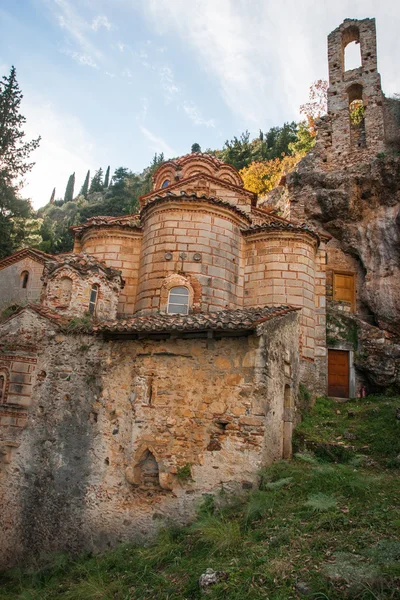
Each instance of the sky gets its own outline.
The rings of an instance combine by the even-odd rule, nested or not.
[[[160,0],[0,0],[0,75],[7,75],[12,64],[16,67],[18,81],[24,96],[20,110],[26,118],[25,133],[29,139],[42,135],[40,147],[31,155],[36,164],[26,178],[22,195],[31,198],[36,209],[47,203],[55,186],[57,199],[63,197],[69,175],[75,171],[77,194],[88,170],[124,166],[137,173],[150,164],[155,153],[163,153],[168,158],[188,153],[193,143],[198,142],[203,150],[221,148],[225,141],[246,130],[254,134],[299,118],[299,106],[308,100],[309,86],[317,79],[327,79],[326,37],[346,18],[376,17],[378,40],[378,64],[384,92],[389,95],[400,91],[400,38],[398,31],[400,4],[398,0]]]

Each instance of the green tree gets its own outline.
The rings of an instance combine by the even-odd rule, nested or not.
[[[316,138],[311,132],[307,122],[303,121],[298,124],[297,137],[296,141],[289,144],[289,149],[292,154],[300,154],[304,155],[311,150],[311,149],[315,144]]]
[[[103,185],[104,189],[106,189],[109,187],[110,179],[110,166],[108,166],[106,172],[104,180],[104,184]]]
[[[26,121],[25,117],[20,114],[20,107],[23,96],[17,81],[15,69],[12,65],[9,76],[3,76],[0,82],[0,257],[4,257],[20,247],[24,234],[23,220],[32,216],[32,208],[29,201],[20,198],[19,193],[20,186],[15,183],[16,178],[20,178],[32,169],[34,163],[29,161],[30,154],[39,146],[40,137],[29,142],[24,142],[25,134],[22,128]]]
[[[250,135],[249,130],[241,134],[240,138],[234,137],[232,141],[227,140],[221,154],[221,159],[225,162],[232,165],[239,170],[249,165],[252,160],[252,147],[250,141]]]
[[[193,143],[191,147],[191,153],[199,153],[201,152],[201,148],[199,144],[197,143]]]
[[[64,196],[64,203],[69,202],[73,200],[74,189],[75,183],[75,173],[73,173],[69,177]]]
[[[83,195],[86,199],[88,194],[89,186],[90,174],[90,170],[88,170],[83,184],[80,193],[80,195]]]
[[[102,168],[99,168],[95,173],[95,174],[92,179],[89,190],[89,194],[96,192],[101,192],[103,189],[103,172]]]
[[[54,187],[50,198],[49,204],[54,204],[55,198],[56,187],[55,189]]]

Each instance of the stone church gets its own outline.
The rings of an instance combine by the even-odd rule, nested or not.
[[[103,549],[120,541],[140,539],[171,521],[187,522],[204,493],[249,489],[256,484],[259,469],[275,460],[290,457],[292,430],[297,418],[299,381],[313,395],[354,396],[365,379],[354,371],[353,349],[346,340],[331,348],[326,335],[327,307],[362,319],[369,311],[364,299],[365,271],[316,214],[306,214],[317,188],[309,183],[317,169],[338,173],[385,150],[398,136],[398,105],[384,98],[376,68],[375,21],[346,21],[329,36],[330,79],[328,117],[320,122],[316,147],[268,198],[261,199],[246,189],[237,170],[208,154],[194,153],[163,163],[153,176],[153,190],[141,198],[139,214],[120,217],[95,217],[74,228],[74,252],[53,256],[28,248],[0,261],[0,304],[11,307],[0,322],[0,494],[2,508],[0,542],[2,567],[58,550]],[[344,46],[355,39],[361,44],[362,67],[354,71],[344,71]],[[356,131],[349,122],[349,105],[357,96],[365,103],[365,117]]]

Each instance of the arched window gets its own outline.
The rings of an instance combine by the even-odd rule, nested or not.
[[[363,100],[363,86],[360,84],[352,84],[347,90],[349,106],[350,133],[351,143],[352,146],[361,147],[365,147],[366,145],[365,110],[365,106]]]
[[[90,314],[94,314],[95,313],[98,296],[99,285],[95,284],[94,284],[91,289],[89,304],[89,305],[88,309]]]
[[[360,45],[357,41],[353,41],[346,45],[344,52],[344,66],[345,64],[344,70],[347,71],[355,69],[361,67],[362,63],[361,62],[361,56]]]
[[[189,304],[189,290],[185,287],[182,286],[178,287],[174,287],[170,289],[168,299],[167,313],[172,314],[188,314]]]
[[[165,182],[163,182],[161,187],[163,188],[168,187],[170,182],[169,181],[167,178],[166,180],[163,181]]]
[[[63,306],[69,306],[71,298],[72,292],[72,280],[68,277],[64,277],[62,279],[61,278],[59,295],[60,299],[60,304]]]
[[[23,271],[21,274],[21,284],[23,289],[26,289],[28,286],[29,275],[29,271]]]

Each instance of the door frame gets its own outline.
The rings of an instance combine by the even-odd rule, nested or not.
[[[338,343],[337,345],[327,348],[327,353],[329,353],[329,349],[333,351],[336,350],[345,351],[349,353],[349,398],[356,398],[356,377],[354,363],[354,350],[349,348],[348,344],[344,343]],[[327,394],[328,392],[328,380],[329,376],[328,369],[328,360],[327,361]],[[327,355],[327,360],[329,356]]]

